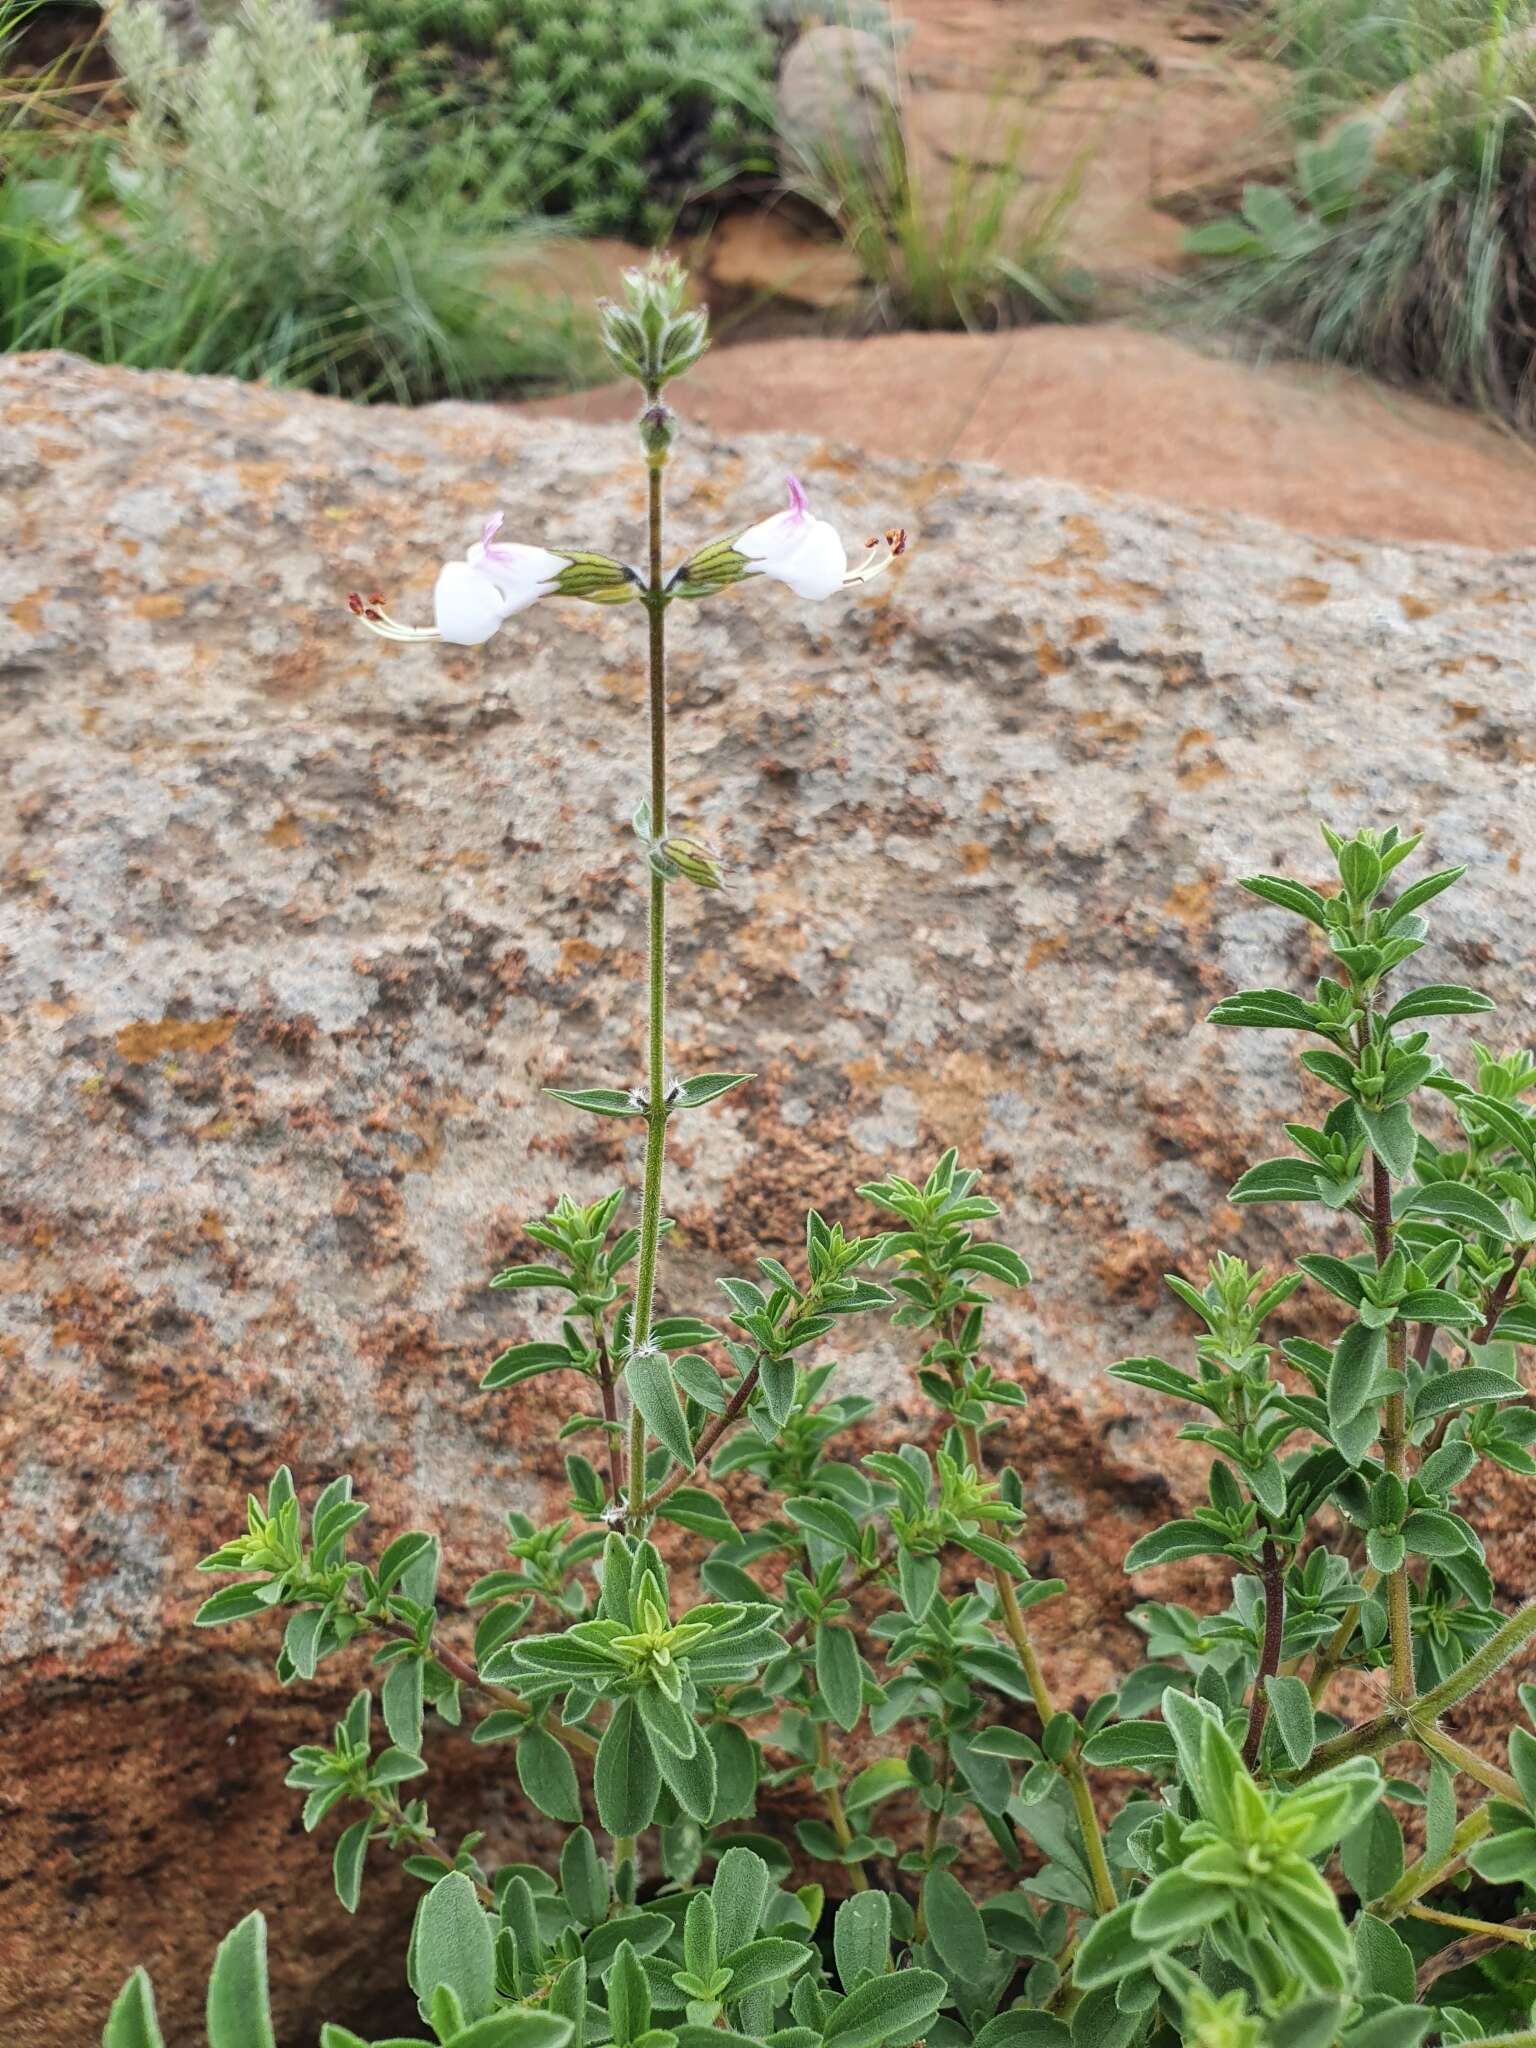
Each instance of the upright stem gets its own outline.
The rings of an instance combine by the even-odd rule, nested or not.
[[[1415,1690],[1410,1605],[1410,1583],[1406,1562],[1387,1575],[1386,1588],[1394,1696],[1405,1702],[1413,1699]],[[1392,1252],[1391,1177],[1381,1159],[1373,1153],[1372,1227],[1377,1268],[1384,1267]],[[1406,1418],[1404,1394],[1391,1394],[1385,1405],[1381,1438],[1384,1468],[1406,1484]],[[1406,1329],[1400,1321],[1394,1321],[1387,1329],[1387,1359],[1390,1370],[1402,1375],[1406,1368]]]
[[[1272,1537],[1266,1536],[1262,1549],[1262,1574],[1265,1602],[1264,1636],[1260,1661],[1254,1681],[1242,1761],[1250,1773],[1257,1765],[1269,1712],[1269,1699],[1266,1680],[1279,1672],[1285,1619],[1285,1587],[1283,1558]]]
[[[661,1199],[668,1111],[665,1039],[667,954],[666,880],[652,869],[649,879],[648,952],[647,1144],[645,1157],[640,1244],[630,1346],[637,1350],[649,1342],[661,1217]],[[666,601],[662,573],[663,512],[662,479],[664,457],[650,456],[648,474],[649,577],[644,599],[649,616],[650,825],[653,841],[665,836],[667,819],[665,628]],[[646,1428],[638,1409],[631,1410],[628,1516],[632,1526],[644,1524]]]
[[[854,1838],[843,1802],[840,1789],[834,1778],[822,1795],[830,1827],[839,1847],[846,1850]],[[825,1721],[816,1722],[814,1739],[817,1762],[820,1772],[829,1773],[834,1770],[829,1730]],[[868,1880],[860,1864],[855,1863],[846,1866],[853,1891],[868,1890]]]

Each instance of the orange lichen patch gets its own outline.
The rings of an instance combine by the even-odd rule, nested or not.
[[[1059,554],[1039,566],[1039,574],[1060,575],[1088,564],[1100,563],[1108,559],[1108,545],[1098,524],[1088,516],[1078,514],[1065,517],[1061,524],[1069,539]]]
[[[1103,619],[1098,615],[1089,613],[1079,616],[1074,623],[1070,637],[1072,644],[1078,644],[1101,635],[1105,629]]]
[[[277,460],[268,461],[246,460],[234,464],[235,473],[243,489],[255,497],[270,497],[291,473],[291,465]]]
[[[917,1097],[935,1143],[958,1145],[964,1151],[981,1143],[987,1094],[999,1085],[996,1069],[982,1053],[956,1050],[934,1072],[920,1068],[901,1078]]]
[[[980,799],[977,808],[980,814],[990,816],[1006,809],[1006,802],[1001,792],[994,787],[986,790]]]
[[[1164,910],[1191,931],[1203,928],[1209,921],[1210,905],[1214,890],[1211,881],[1175,884],[1163,902]]]
[[[1043,632],[1037,630],[1035,637],[1035,651],[1042,673],[1048,676],[1065,673],[1071,666],[1071,662],[1049,639]]]
[[[78,1004],[72,999],[65,1002],[40,1001],[35,1006],[35,1013],[40,1020],[46,1023],[60,1023],[77,1013]]]
[[[1280,596],[1282,602],[1298,605],[1315,605],[1323,603],[1331,596],[1331,584],[1309,576],[1297,576],[1290,579],[1281,589]]]
[[[1209,730],[1197,727],[1187,729],[1182,733],[1175,744],[1174,754],[1176,759],[1181,756],[1189,749],[1196,746],[1208,746],[1213,744],[1213,735]]]
[[[118,1032],[115,1043],[118,1055],[131,1064],[146,1063],[168,1053],[208,1053],[228,1044],[238,1021],[237,1013],[227,1013],[210,1019],[167,1017],[156,1022],[142,1021],[124,1027]]]
[[[9,615],[14,624],[24,632],[35,633],[43,630],[42,606],[51,592],[44,590],[29,595],[14,602],[9,608]]]
[[[1399,605],[1405,617],[1409,619],[1423,619],[1435,616],[1439,607],[1431,601],[1405,593],[1399,596]]]
[[[1141,737],[1144,728],[1139,721],[1126,717],[1117,718],[1104,711],[1095,710],[1078,714],[1073,722],[1079,731],[1092,737],[1113,742],[1131,742]]]
[[[156,592],[143,595],[134,600],[131,608],[135,616],[148,620],[171,619],[181,617],[185,609],[183,601],[172,592]]]
[[[1206,761],[1193,763],[1179,770],[1179,781],[1187,787],[1198,788],[1229,773],[1227,766],[1214,755]]]
[[[1056,934],[1050,936],[1037,938],[1032,943],[1026,958],[1026,970],[1033,969],[1065,952],[1069,943],[1066,934]]]
[[[304,845],[304,833],[300,820],[290,812],[284,812],[263,835],[265,844],[278,849],[290,850]]]
[[[991,851],[984,843],[977,841],[961,842],[957,850],[963,871],[968,874],[977,874],[983,872],[991,864]]]
[[[1482,715],[1484,706],[1459,700],[1453,700],[1451,706],[1451,724],[1453,729],[1476,719]]]
[[[556,970],[556,977],[561,980],[574,978],[586,968],[598,962],[602,956],[601,949],[590,941],[579,937],[566,938],[561,944],[559,965]]]

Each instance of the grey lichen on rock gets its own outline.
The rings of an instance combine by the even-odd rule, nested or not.
[[[153,1964],[176,2041],[191,2043],[212,1940],[252,1905],[273,1917],[282,2039],[312,2039],[320,2012],[360,2027],[392,1930],[346,1921],[280,1787],[285,1749],[321,1730],[364,1667],[281,1694],[264,1634],[193,1636],[194,1564],[283,1458],[308,1489],[350,1468],[381,1529],[461,1524],[443,1582],[451,1601],[497,1561],[500,1514],[552,1509],[561,1475],[546,1391],[476,1392],[490,1356],[537,1329],[537,1305],[485,1288],[530,1213],[637,1178],[633,1134],[553,1109],[540,1090],[636,1076],[644,890],[628,820],[643,782],[643,695],[633,617],[543,602],[479,653],[381,646],[348,620],[346,590],[384,588],[401,616],[425,615],[433,572],[501,505],[521,536],[637,553],[643,506],[629,432],[452,404],[408,414],[45,356],[0,365],[0,482],[12,521],[0,568],[0,699],[13,798],[4,815],[5,1219],[0,1477],[10,1554],[0,1642],[10,1894],[0,2032],[18,2043],[21,1990],[48,1995],[60,2038],[90,2040],[131,1961]],[[1189,1479],[1165,1412],[1103,1378],[1114,1358],[1189,1344],[1159,1276],[1223,1247],[1275,1262],[1289,1247],[1274,1213],[1229,1210],[1223,1191],[1295,1111],[1297,1078],[1276,1042],[1202,1026],[1221,993],[1315,972],[1301,940],[1233,885],[1254,868],[1322,874],[1314,817],[1423,827],[1435,863],[1472,863],[1423,978],[1475,982],[1508,1006],[1479,1033],[1530,1036],[1533,605],[1527,559],[1336,542],[963,468],[934,474],[794,438],[687,439],[675,465],[677,549],[775,505],[788,463],[849,532],[908,523],[907,564],[857,603],[809,608],[757,584],[678,615],[672,682],[679,815],[730,857],[729,893],[678,897],[676,1061],[759,1076],[681,1134],[662,1282],[668,1307],[708,1311],[715,1275],[794,1248],[808,1204],[857,1222],[854,1183],[957,1143],[982,1170],[1039,1282],[999,1315],[1006,1361],[1032,1393],[1005,1446],[1030,1478],[1030,1562],[1070,1584],[1039,1627],[1063,1699],[1089,1698],[1134,1655],[1121,1555]],[[917,1425],[900,1333],[874,1332],[846,1364],[892,1434]],[[450,1835],[488,1819],[467,1742],[435,1745],[432,1810]],[[1490,1563],[1511,1591],[1529,1539],[1515,1487],[1488,1495]],[[541,1838],[504,1774],[489,1804],[493,1855]],[[409,1912],[409,1889],[380,1872],[374,1896]]]

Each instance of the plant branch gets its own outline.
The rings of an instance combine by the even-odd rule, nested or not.
[[[1386,1593],[1391,1651],[1392,1691],[1399,1700],[1412,1700],[1415,1691],[1409,1578],[1406,1560],[1387,1576]],[[1405,1395],[1398,1393],[1389,1396],[1385,1404],[1380,1441],[1385,1469],[1406,1485],[1407,1452]],[[1392,1254],[1391,1177],[1380,1157],[1373,1152],[1372,1230],[1377,1268],[1385,1267]],[[1387,1361],[1389,1369],[1400,1375],[1406,1371],[1406,1329],[1396,1320],[1387,1329]]]
[[[841,1792],[834,1776],[822,1793],[829,1824],[840,1848],[847,1850],[854,1838],[843,1803]],[[828,1724],[822,1719],[815,1724],[815,1747],[818,1770],[824,1773],[832,1773],[834,1769]],[[868,1879],[858,1862],[844,1866],[849,1872],[850,1883],[855,1892],[868,1890]]]
[[[1459,1670],[1424,1694],[1418,1704],[1418,1712],[1432,1721],[1477,1690],[1536,1633],[1536,1601],[1532,1601],[1508,1618]]]
[[[1253,1684],[1247,1730],[1242,1756],[1245,1768],[1252,1772],[1257,1765],[1269,1712],[1266,1679],[1279,1672],[1285,1617],[1284,1561],[1272,1536],[1266,1536],[1262,1549],[1262,1571],[1265,1605],[1264,1635],[1260,1661]]]
[[[1318,1656],[1308,1683],[1308,1691],[1314,1706],[1319,1703],[1330,1680],[1342,1664],[1354,1635],[1364,1603],[1362,1598],[1348,1609],[1335,1632]],[[1373,1566],[1367,1565],[1360,1578],[1361,1594],[1372,1592],[1379,1581],[1380,1575]]]
[[[1460,1970],[1505,1942],[1519,1942],[1528,1949],[1535,1944],[1527,1931],[1536,1926],[1536,1915],[1525,1914],[1501,1927],[1488,1923],[1460,1920],[1458,1916],[1437,1914],[1426,1909],[1416,1909],[1415,1917],[1453,1926],[1462,1925],[1480,1930],[1462,1940],[1451,1943],[1428,1958],[1420,1967],[1416,1977],[1415,1994],[1421,2001],[1439,1977]],[[1536,2041],[1536,2031],[1485,2038],[1478,2048],[1532,2048]]]
[[[1417,1740],[1429,1753],[1499,1796],[1518,1805],[1524,1805],[1523,1793],[1512,1775],[1436,1727],[1427,1725],[1416,1728]]]

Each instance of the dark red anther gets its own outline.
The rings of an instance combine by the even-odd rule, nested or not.
[[[363,600],[358,593],[348,593],[347,603],[349,609],[355,616],[364,616]]]

